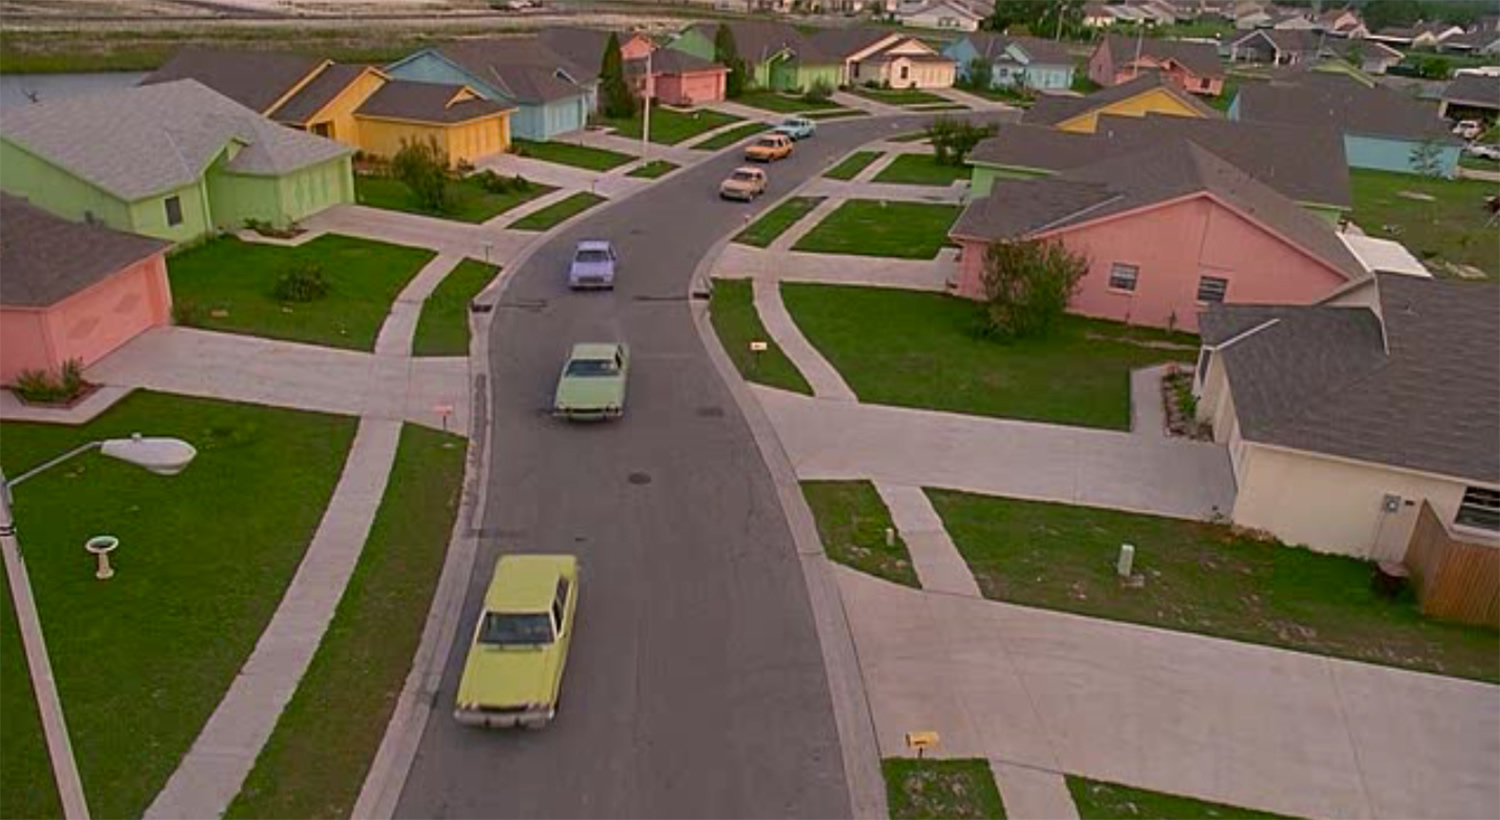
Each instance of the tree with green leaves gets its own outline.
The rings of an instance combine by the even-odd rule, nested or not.
[[[634,116],[636,109],[636,99],[625,77],[623,62],[617,34],[611,33],[606,44],[600,75],[601,92],[604,116],[611,118],[626,119]]]
[[[726,80],[725,95],[729,98],[736,98],[742,95],[747,85],[745,65],[738,55],[737,46],[731,29],[726,24],[720,24],[715,34],[714,49],[714,61],[728,69]]]
[[[1084,0],[1008,0],[995,4],[995,12],[983,23],[986,28],[1002,32],[1024,28],[1026,32],[1034,36],[1046,38],[1071,38],[1083,33]]]
[[[985,90],[990,89],[993,83],[993,66],[990,61],[976,56],[969,63],[967,73],[963,84],[970,88]]]
[[[1412,148],[1409,159],[1411,167],[1423,176],[1433,178],[1442,177],[1444,172],[1442,160],[1442,149],[1434,139],[1427,138]]]
[[[926,134],[934,148],[936,164],[962,166],[967,155],[979,142],[995,133],[997,129],[994,124],[980,125],[946,116],[937,116],[926,128]]]
[[[988,336],[1005,340],[1045,336],[1063,315],[1082,278],[1088,270],[1087,258],[1068,249],[1057,239],[1025,239],[996,241],[986,248],[982,272],[985,300],[983,307],[984,329]]]
[[[426,141],[415,139],[402,139],[400,148],[391,160],[391,174],[409,189],[423,209],[440,214],[448,209],[449,201],[450,162],[448,153],[440,146],[435,137],[429,137]]]

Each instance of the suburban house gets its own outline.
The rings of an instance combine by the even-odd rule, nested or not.
[[[1438,23],[1418,23],[1410,27],[1387,27],[1369,34],[1368,38],[1397,46],[1427,49],[1437,49],[1448,39],[1465,35],[1465,30],[1457,25]]]
[[[1229,118],[1250,123],[1274,122],[1338,128],[1344,135],[1346,160],[1351,167],[1411,173],[1431,173],[1453,177],[1463,142],[1452,135],[1435,107],[1349,71],[1310,70],[1293,72],[1268,82],[1243,85],[1229,109]]]
[[[1174,116],[1218,119],[1223,117],[1220,113],[1155,72],[1148,72],[1137,79],[1081,97],[1043,96],[1022,115],[1022,123],[1051,126],[1060,130],[1091,133],[1095,130],[1098,117],[1102,115],[1141,116],[1152,113]]]
[[[1500,114],[1500,77],[1467,74],[1457,76],[1444,88],[1438,110],[1439,117],[1452,120],[1477,119],[1493,123]]]
[[[1022,86],[1026,88],[1045,91],[1071,88],[1074,79],[1075,65],[1071,56],[1058,43],[1033,37],[1012,37],[991,32],[974,32],[948,45],[942,52],[956,63],[957,77],[967,79],[972,65],[977,61],[990,65],[992,87]]]
[[[896,13],[897,20],[904,26],[945,30],[976,31],[990,14],[977,4],[959,0],[930,0],[930,2],[907,4],[903,3]]]
[[[353,202],[352,148],[325,138],[284,127],[196,81],[180,80],[44,102],[9,110],[0,121],[0,188],[66,219],[100,223],[116,229],[177,242],[187,242],[223,230],[237,230],[252,218],[282,227],[335,205]]]
[[[437,140],[455,163],[506,150],[510,144],[509,105],[479,99],[475,91],[456,84],[440,94],[413,87],[370,66],[344,65],[298,55],[270,52],[188,48],[180,50],[164,65],[141,81],[143,86],[190,78],[279,123],[336,140],[378,156],[392,156],[404,140]]]
[[[1215,440],[1228,444],[1237,486],[1231,517],[1237,525],[1266,531],[1289,543],[1380,561],[1401,561],[1426,506],[1451,537],[1500,548],[1500,402],[1500,357],[1480,354],[1500,350],[1500,302],[1474,285],[1399,274],[1379,274],[1352,284],[1316,304],[1293,306],[1212,305],[1199,320],[1202,346],[1195,381],[1198,416],[1212,425]]]
[[[541,141],[585,128],[596,103],[597,70],[576,64],[549,48],[534,36],[462,40],[439,47],[422,49],[386,67],[383,72],[395,79],[469,88],[482,98],[515,107],[509,119],[513,137]]]
[[[602,70],[605,51],[612,32],[603,30],[578,27],[558,26],[536,30],[535,36],[541,44],[572,63],[585,69],[597,76]],[[643,35],[631,32],[615,33],[623,61],[641,60],[655,49],[654,43]]]
[[[1298,65],[1333,58],[1344,60],[1369,73],[1382,74],[1390,67],[1404,59],[1404,54],[1379,42],[1338,38],[1324,33],[1303,30],[1283,31],[1259,29],[1240,36],[1230,43],[1230,61],[1235,62],[1248,62],[1280,66]]]
[[[1218,96],[1222,91],[1224,73],[1216,46],[1211,43],[1166,40],[1151,38],[1108,35],[1098,44],[1089,60],[1088,75],[1094,82],[1107,87],[1129,82],[1146,73],[1158,73],[1186,91],[1205,96]]]
[[[692,106],[725,100],[728,70],[725,66],[673,49],[658,49],[651,54],[650,65],[653,80],[652,97],[668,105]],[[644,75],[646,60],[637,60],[626,64],[626,70],[638,77]]]
[[[667,47],[706,60],[713,60],[715,37],[720,25],[727,26],[732,34],[739,57],[745,64],[749,85],[762,89],[799,92],[804,91],[821,82],[834,89],[843,82],[844,66],[838,58],[824,54],[811,39],[789,24],[777,22],[727,21],[723,23],[702,23],[691,26]]]
[[[810,37],[820,52],[841,61],[843,85],[889,85],[893,88],[946,88],[952,86],[956,77],[954,60],[915,37],[871,28],[853,27],[820,31]]]
[[[0,383],[13,384],[22,371],[35,370],[56,374],[67,361],[75,359],[85,368],[148,328],[170,323],[171,303],[164,256],[171,243],[92,224],[63,219],[10,195],[0,194],[0,269],[4,269],[4,287],[0,294]]]
[[[1440,50],[1448,52],[1466,53],[1487,56],[1500,55],[1500,30],[1477,28],[1461,35],[1453,36],[1441,43]]]
[[[966,158],[973,169],[970,190],[971,197],[985,196],[997,180],[1049,177],[1106,159],[1139,153],[1161,143],[1189,140],[1303,207],[1332,226],[1337,226],[1352,208],[1348,169],[1344,161],[1342,136],[1335,130],[1271,124],[1254,126],[1223,120],[1154,115],[1131,117],[1108,115],[1100,117],[1095,133],[1078,133],[1025,124],[1000,124],[996,135],[979,143]]]
[[[1314,22],[1319,30],[1341,37],[1352,38],[1362,38],[1369,34],[1359,13],[1349,8],[1327,10],[1318,15]]]
[[[1123,154],[1038,179],[996,179],[987,195],[970,202],[948,235],[961,247],[956,290],[961,297],[983,298],[983,268],[988,245],[999,240],[1056,239],[1088,260],[1088,269],[1068,307],[1078,314],[1138,324],[1195,331],[1202,306],[1222,302],[1257,304],[1308,304],[1367,274],[1328,223],[1191,140],[1163,140],[1143,151]]]

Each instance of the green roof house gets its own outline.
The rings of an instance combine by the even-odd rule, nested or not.
[[[833,89],[845,82],[842,58],[828,54],[808,37],[792,26],[781,22],[733,21],[724,23],[732,32],[738,54],[746,66],[749,84],[755,88],[803,93],[821,80]],[[668,47],[705,60],[714,60],[714,42],[720,23],[701,23],[691,26]]]
[[[67,219],[101,223],[110,227],[175,242],[187,242],[220,230],[237,230],[251,219],[284,226],[337,204],[353,202],[352,147],[280,125],[194,80],[181,80],[30,105],[10,110],[0,122],[0,188]]]

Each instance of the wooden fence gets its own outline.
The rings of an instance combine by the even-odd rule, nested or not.
[[[1500,548],[1457,540],[1435,513],[1429,503],[1424,500],[1405,557],[1405,562],[1412,576],[1423,613],[1438,618],[1466,623],[1500,628]]]

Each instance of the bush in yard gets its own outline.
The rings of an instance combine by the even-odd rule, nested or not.
[[[811,83],[803,96],[806,101],[816,103],[820,103],[825,102],[830,99],[834,91],[833,86],[826,80],[822,79],[818,79]]]
[[[403,139],[401,148],[392,159],[391,168],[393,176],[407,186],[423,208],[435,212],[444,212],[449,204],[450,163],[448,154],[438,143],[434,137],[424,141]]]
[[[979,58],[974,58],[969,62],[967,76],[963,83],[966,87],[986,90],[990,88],[993,82],[993,66],[989,61]]]
[[[996,132],[994,124],[982,126],[945,116],[938,116],[928,126],[925,131],[934,148],[936,162],[940,165],[963,165],[967,154],[982,140]]]
[[[310,262],[303,262],[292,267],[281,274],[274,287],[274,297],[281,302],[308,303],[327,296],[329,286],[322,274],[320,265]]]
[[[1028,239],[994,242],[986,249],[982,276],[985,294],[983,327],[986,335],[1007,340],[1045,335],[1062,316],[1088,266],[1086,258],[1067,249],[1060,241]]]
[[[611,33],[606,44],[600,75],[601,95],[604,115],[609,118],[628,119],[634,116],[636,109],[636,100],[625,78],[622,58],[618,38],[615,34]]]
[[[729,69],[726,79],[725,96],[732,99],[742,95],[747,84],[744,63],[739,57],[732,30],[722,23],[716,31],[714,46],[714,61]]]
[[[19,373],[13,389],[24,400],[37,403],[67,403],[82,393],[87,385],[83,380],[81,374],[81,361],[74,358],[65,361],[59,375],[55,376],[49,372],[42,370],[24,370]]]

